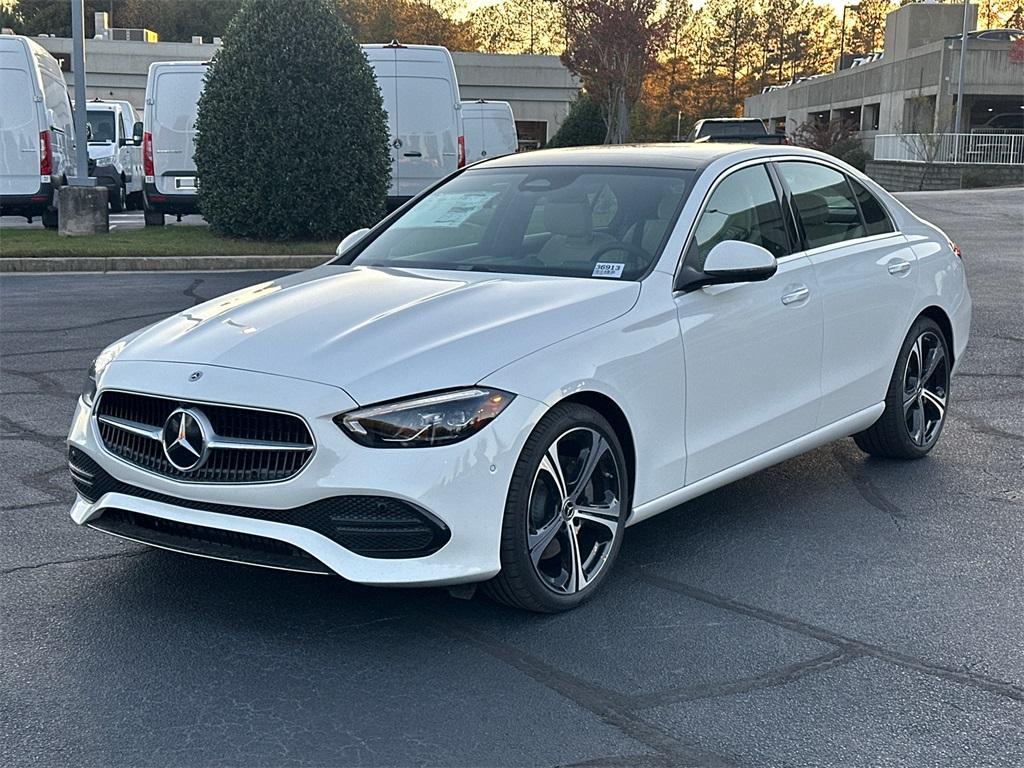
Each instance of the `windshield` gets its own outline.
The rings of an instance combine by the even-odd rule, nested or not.
[[[113,111],[101,110],[87,110],[88,122],[91,128],[91,136],[89,140],[90,143],[113,143],[116,139],[116,129],[115,114]]]
[[[657,258],[670,231],[694,172],[688,170],[554,166],[469,170],[420,200],[358,253],[351,263],[361,265],[590,277],[632,280],[642,277]]]

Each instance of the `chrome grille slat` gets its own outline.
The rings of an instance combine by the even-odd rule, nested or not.
[[[314,441],[305,421],[294,415],[219,404],[184,401],[149,395],[111,390],[102,393],[95,407],[96,426],[107,452],[150,472],[184,482],[209,483],[256,483],[281,481],[298,474],[313,454]],[[201,411],[209,420],[215,434],[210,436],[209,455],[204,465],[186,472],[178,469],[167,460],[160,440],[154,438],[172,412],[179,407],[190,407]]]

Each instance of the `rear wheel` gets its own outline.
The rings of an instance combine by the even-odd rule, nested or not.
[[[126,198],[124,186],[122,182],[116,189],[112,191],[109,202],[111,212],[119,213],[124,211],[126,207]]]
[[[164,226],[164,214],[146,209],[144,212],[144,218],[145,226]]]
[[[891,379],[885,402],[885,411],[874,425],[853,437],[859,447],[869,454],[886,458],[915,459],[927,455],[937,442],[943,428],[949,400],[951,362],[947,341],[940,327],[931,318],[921,317],[915,322],[904,343]]]
[[[47,229],[58,229],[58,211],[55,209],[50,209],[48,208],[42,212],[41,217],[40,216],[43,226]]]
[[[618,553],[630,504],[630,485],[623,451],[613,429],[599,413],[579,404],[566,404],[551,409],[529,438],[514,471],[506,504],[501,541],[501,572],[483,587],[486,594],[499,601],[526,610],[552,613],[572,609],[593,595],[607,576]]]

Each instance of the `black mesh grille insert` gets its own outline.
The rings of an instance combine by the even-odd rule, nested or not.
[[[287,479],[298,473],[312,455],[313,441],[306,424],[298,417],[286,414],[217,405],[195,404],[161,397],[107,390],[96,405],[96,417],[106,416],[133,422],[158,429],[163,427],[170,414],[179,407],[193,407],[205,415],[217,436],[223,438],[299,444],[308,446],[308,450],[291,451],[275,450],[247,450],[232,448],[213,448],[203,466],[187,472],[180,471],[168,461],[161,442],[132,432],[112,424],[97,420],[100,435],[107,450],[125,460],[152,472],[186,482],[221,483],[271,482]]]
[[[451,538],[448,528],[437,518],[407,502],[384,496],[356,495],[335,496],[290,509],[278,510],[202,502],[168,496],[122,482],[112,477],[79,448],[70,447],[68,457],[72,479],[79,493],[89,501],[96,501],[105,494],[114,492],[186,508],[295,525],[317,532],[355,553],[374,558],[408,558],[425,556],[437,551]]]
[[[188,553],[251,564],[326,574],[332,571],[307,553],[285,542],[259,536],[189,524],[120,509],[105,509],[100,517],[89,522],[90,526],[99,530],[127,537],[145,543]]]

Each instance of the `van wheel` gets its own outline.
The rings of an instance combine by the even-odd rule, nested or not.
[[[40,218],[44,227],[52,230],[58,228],[58,211],[55,209],[48,209],[44,210]]]
[[[109,203],[111,212],[118,213],[123,212],[126,208],[125,188],[122,182],[117,188],[110,197]]]
[[[144,210],[144,220],[146,226],[164,226],[164,214],[149,210]]]

